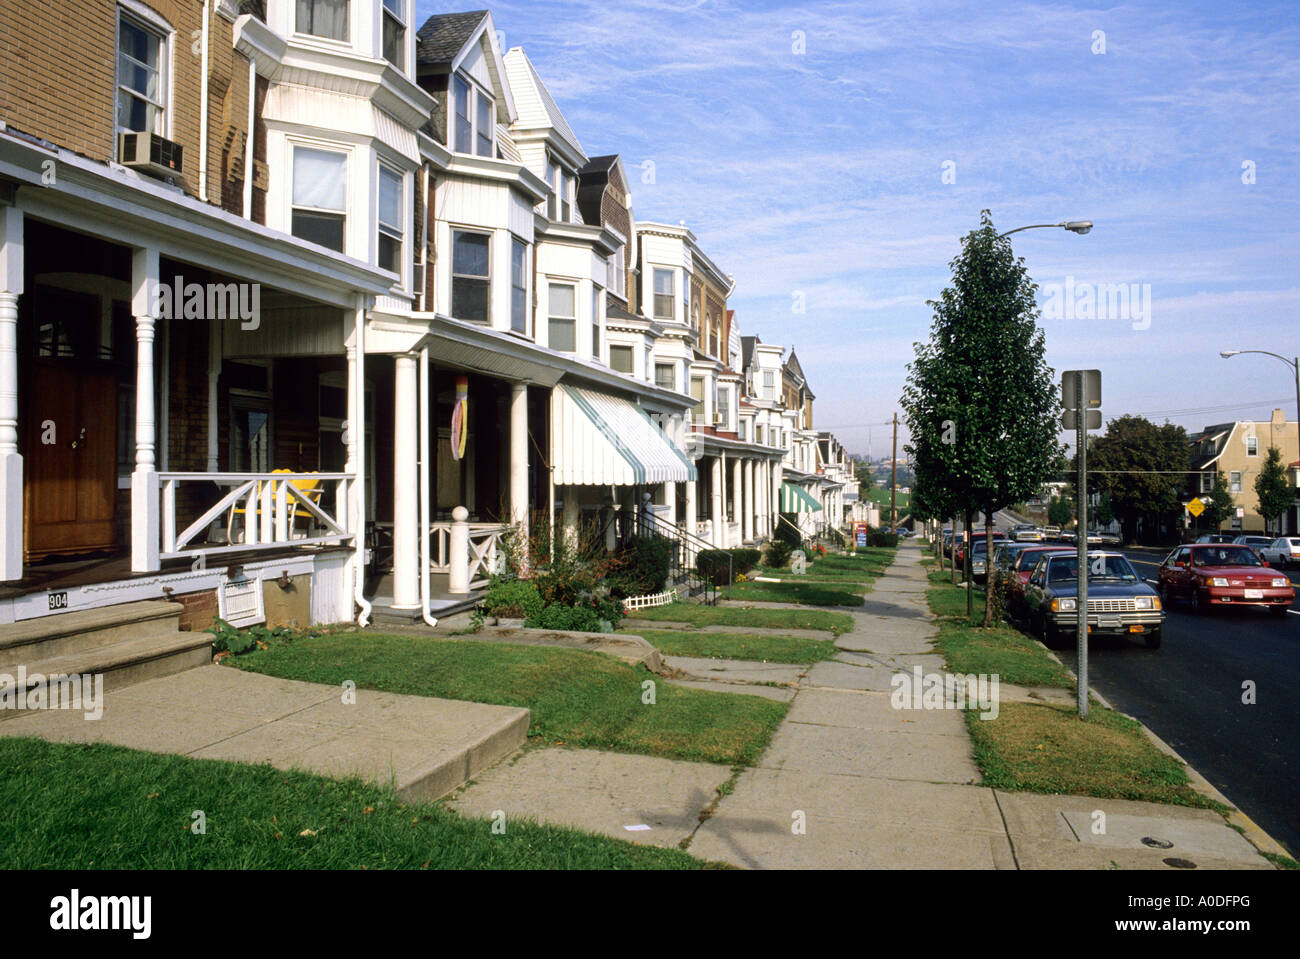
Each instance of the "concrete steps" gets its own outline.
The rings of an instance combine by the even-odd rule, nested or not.
[[[211,636],[205,633],[183,632],[178,628],[182,605],[166,601],[144,601],[56,615],[0,627],[0,695],[27,696],[34,688],[49,688],[49,676],[102,675],[104,690],[111,690],[211,663]],[[22,710],[0,709],[0,721],[24,714]]]

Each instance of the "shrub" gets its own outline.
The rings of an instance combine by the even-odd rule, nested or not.
[[[736,574],[742,574],[747,573],[758,565],[761,559],[761,553],[758,549],[741,548],[731,549],[733,560],[733,569]]]
[[[897,547],[899,542],[899,538],[897,534],[889,531],[876,529],[869,532],[867,540],[869,547]]]
[[[768,560],[770,565],[776,568],[782,568],[788,564],[796,547],[784,540],[773,540],[768,547]]]
[[[493,580],[483,600],[484,613],[500,617],[519,618],[529,618],[539,615],[546,606],[535,584],[525,580],[504,580]]]
[[[615,570],[608,578],[608,584],[612,593],[619,596],[642,596],[662,592],[667,581],[672,562],[675,545],[673,541],[661,536],[643,536],[631,540],[617,557]]]
[[[545,629],[594,632],[599,630],[600,617],[596,609],[591,606],[569,606],[558,603],[553,603],[545,607],[538,617],[527,619],[525,626]]]

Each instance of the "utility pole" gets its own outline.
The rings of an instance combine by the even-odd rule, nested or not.
[[[897,436],[898,417],[896,412],[893,417],[893,443],[891,455],[891,510],[890,515],[891,521],[889,529],[891,533],[896,529],[896,470]]]

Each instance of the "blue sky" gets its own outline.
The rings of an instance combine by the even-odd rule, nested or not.
[[[1124,317],[1043,319],[1051,367],[1102,369],[1106,416],[1136,413],[1194,428],[1231,419],[1266,418],[1275,405],[1296,417],[1293,376],[1271,357],[1218,358],[1220,349],[1265,349],[1294,356],[1300,348],[1300,23],[1294,4],[1149,3],[1101,7],[1061,3],[748,2],[644,0],[527,0],[490,6],[508,47],[524,46],[590,155],[619,152],[630,170],[637,218],[688,223],[712,258],[738,282],[732,301],[744,333],[796,348],[816,396],[816,426],[835,430],[851,451],[888,453],[887,421],[895,409],[915,341],[928,337],[931,299],[944,287],[960,238],[988,207],[1000,229],[1086,217],[1097,225],[1087,237],[1043,229],[1016,234],[1014,247],[1039,285],[1134,284],[1151,287],[1149,326]],[[466,8],[421,1],[420,15]],[[640,182],[645,162],[654,163],[654,183]],[[1243,163],[1253,163],[1255,183],[1243,183]],[[806,313],[793,312],[796,293],[806,302]]]

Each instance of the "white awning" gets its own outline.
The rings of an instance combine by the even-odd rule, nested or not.
[[[695,467],[643,410],[626,398],[561,383],[552,390],[552,429],[551,458],[555,485],[603,485],[626,486],[693,481],[698,478]]]

